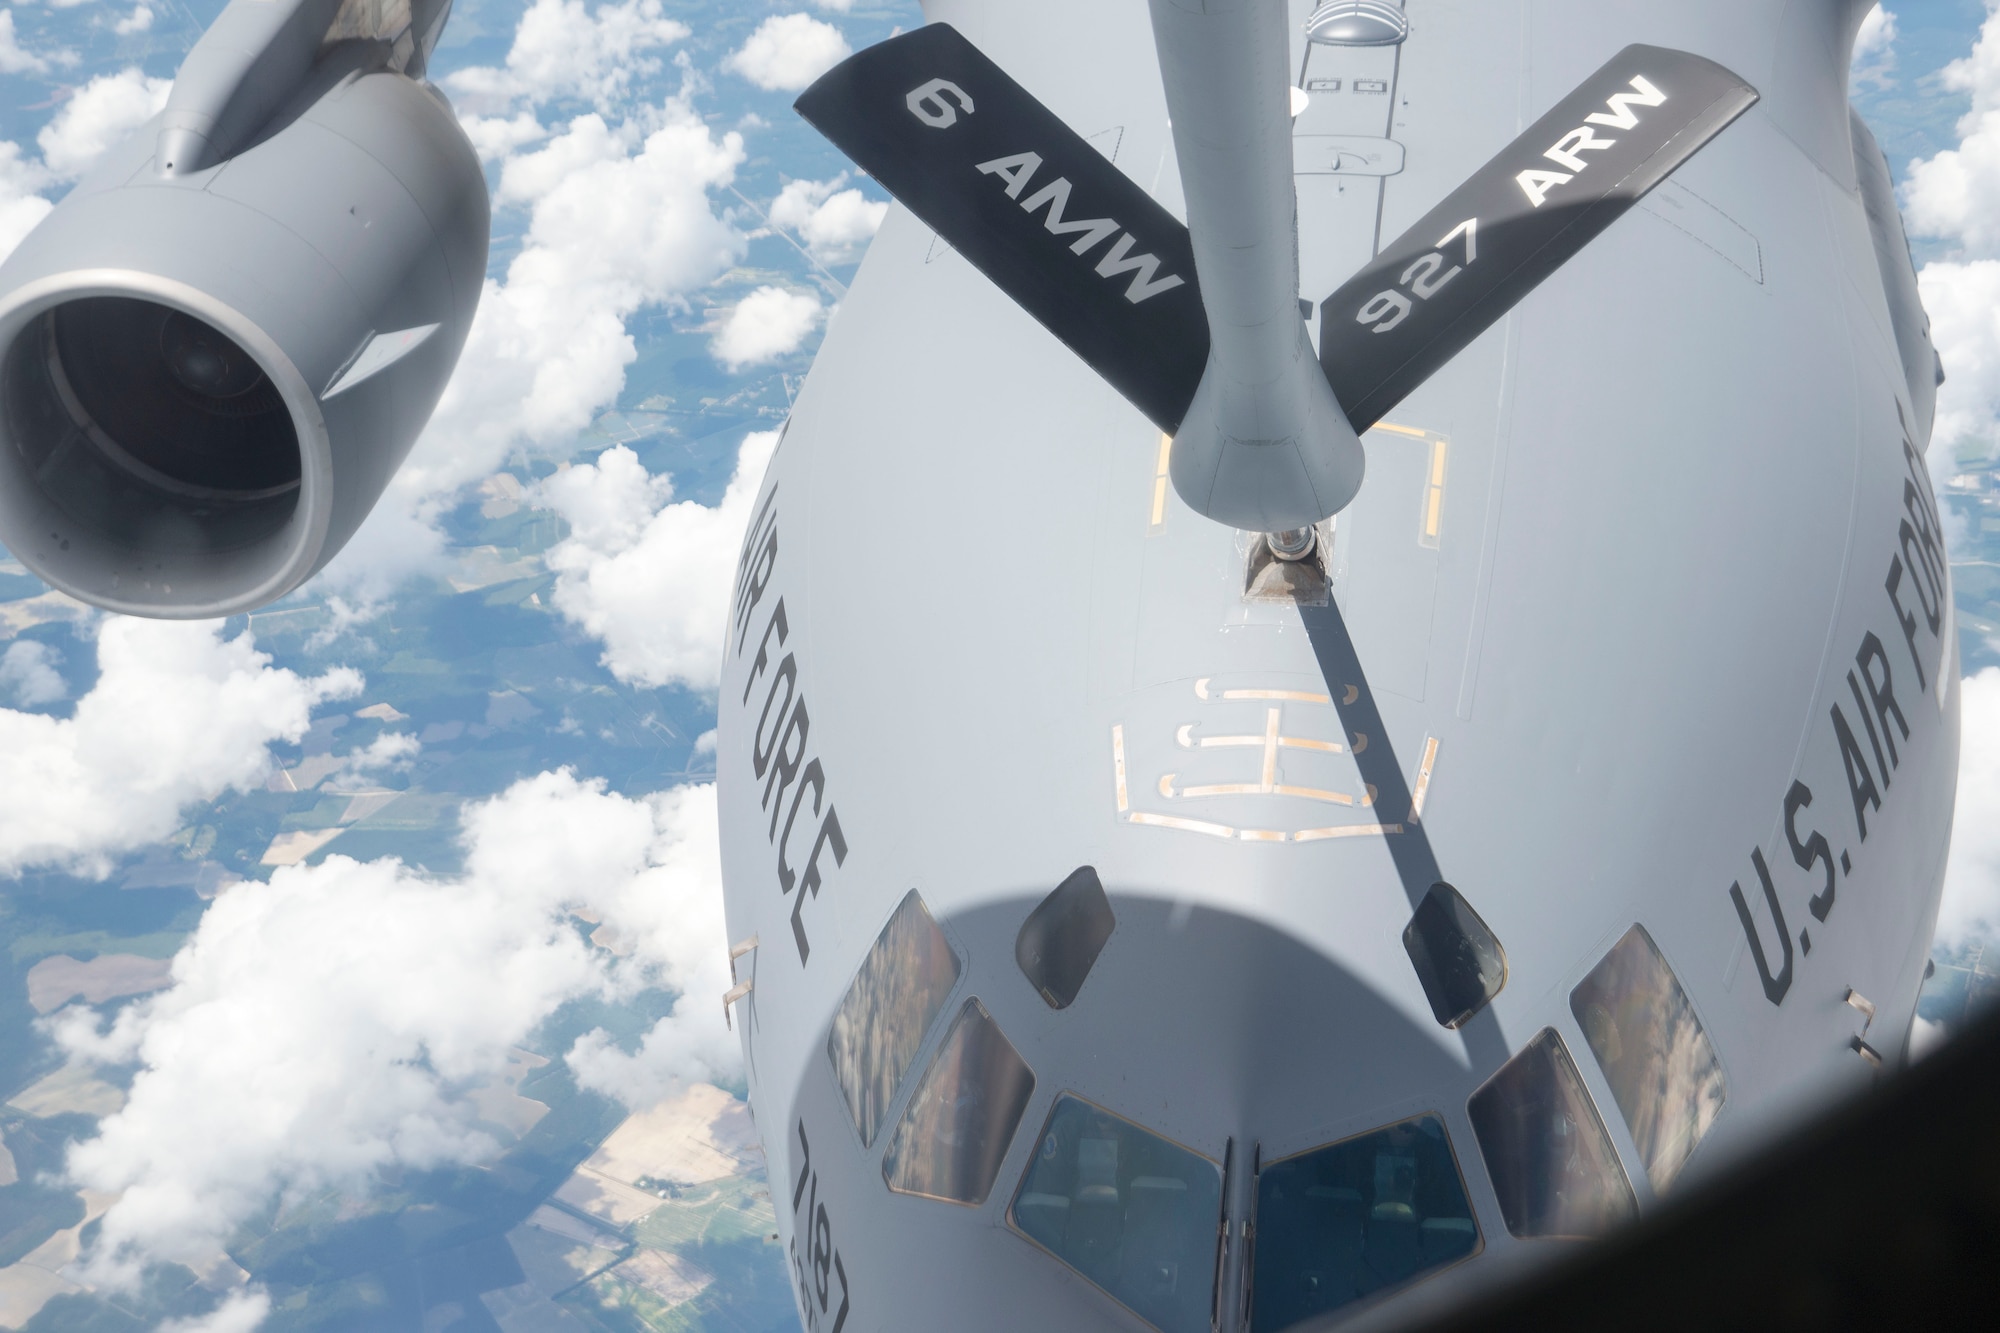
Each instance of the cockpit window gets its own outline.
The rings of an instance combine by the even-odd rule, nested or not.
[[[1220,1171],[1212,1161],[1072,1095],[1063,1094],[1050,1112],[1032,1162],[1010,1208],[1011,1225],[1165,1333],[1209,1333],[1221,1191]]]
[[[917,892],[911,889],[874,943],[835,1015],[828,1038],[828,1052],[835,1076],[864,1145],[872,1144],[891,1103],[927,1032],[958,980],[961,965]]]
[[[1432,885],[1404,932],[1403,941],[1439,1024],[1455,1029],[1475,1015],[1504,987],[1507,975],[1506,954],[1489,928],[1454,887],[1441,881]]]
[[[1644,928],[1635,924],[1572,992],[1571,1007],[1632,1134],[1654,1189],[1663,1192],[1670,1186],[1720,1112],[1726,1096],[1724,1077],[1712,1046],[1676,977]]]
[[[1427,1114],[1262,1166],[1258,1179],[1252,1333],[1280,1330],[1473,1255],[1482,1242],[1441,1117]]]
[[[1029,914],[1017,938],[1016,957],[1022,972],[1051,1008],[1063,1009],[1073,1002],[1115,926],[1115,918],[1094,867],[1082,866],[1071,874]]]
[[[972,1205],[985,1202],[1034,1088],[1034,1075],[978,999],[967,999],[939,1051],[921,1079],[884,1152],[883,1175],[890,1190]]]
[[[1636,1213],[1635,1199],[1602,1122],[1558,1033],[1546,1027],[1472,1095],[1467,1110],[1509,1231],[1517,1237],[1595,1237]]]

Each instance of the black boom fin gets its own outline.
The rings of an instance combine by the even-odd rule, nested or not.
[[[1724,67],[1686,52],[1636,44],[1627,46],[1321,303],[1320,360],[1329,382],[1357,431],[1371,426],[1756,101],[1758,94]]]
[[[864,49],[820,78],[794,104],[801,115],[1165,431],[1175,433],[1206,365],[1209,337],[1186,227],[948,24],[934,23]]]
[[[934,23],[870,47],[832,69],[797,99],[798,112],[1167,433],[1176,433],[1205,368],[1210,340],[1186,227],[948,24]],[[1322,369],[1356,431],[1366,430],[1755,102],[1757,91],[1715,62],[1681,51],[1635,44],[1625,48],[1320,304]]]

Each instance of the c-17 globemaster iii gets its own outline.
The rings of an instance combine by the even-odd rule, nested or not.
[[[799,395],[742,541],[718,709],[723,864],[737,985],[728,993],[804,1328],[1275,1330],[1320,1317],[1393,1324],[1457,1303],[1730,1169],[1814,1109],[1903,1060],[1935,915],[1956,780],[1957,659],[1939,517],[1923,462],[1939,376],[1883,156],[1845,99],[1860,0],[1659,4],[1510,0],[928,0],[925,26],[858,53],[805,93],[798,109],[896,197]],[[135,615],[218,616],[297,588],[349,538],[421,429],[465,339],[484,266],[487,211],[477,160],[423,74],[445,6],[235,0],[189,57],[165,112],[78,187],[0,270],[0,541],[56,587]]]

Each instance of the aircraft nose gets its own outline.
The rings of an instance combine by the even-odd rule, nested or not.
[[[1218,1301],[1234,1305],[1245,1282],[1269,1287],[1271,1313],[1244,1327],[1276,1327],[1465,1257],[1481,1243],[1460,1160],[1472,1145],[1462,1112],[1468,1072],[1462,1039],[1289,932],[1247,914],[1142,895],[1085,865],[1039,896],[1023,894],[937,917],[917,891],[906,895],[843,998],[829,1029],[830,1080],[816,1067],[800,1087],[801,1125],[814,1125],[814,1171],[853,1170],[838,1194],[868,1200],[876,1222],[899,1236],[898,1284],[972,1272],[1013,1326],[1041,1317],[1069,1326],[1100,1319],[1109,1300],[1164,1330],[1208,1329]],[[1227,1216],[1244,1222],[1269,1207],[1265,1259],[1224,1224]]]

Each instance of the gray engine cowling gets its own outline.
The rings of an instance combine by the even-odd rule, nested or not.
[[[422,58],[443,22],[443,4],[415,5],[430,22],[413,31],[410,5],[371,0],[236,0],[192,52],[165,112],[110,154],[0,266],[0,543],[54,587],[108,610],[164,618],[214,617],[252,609],[290,592],[339,552],[377,501],[434,409],[470,328],[485,273],[490,209],[480,161],[439,93],[421,79]]]

